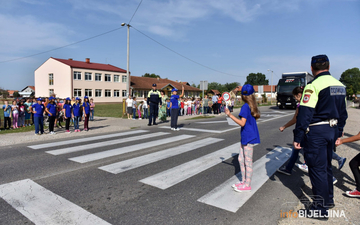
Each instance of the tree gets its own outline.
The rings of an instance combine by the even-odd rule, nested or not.
[[[346,91],[347,95],[351,95],[356,94],[359,92],[360,92],[360,72],[359,68],[355,68],[357,67],[350,69],[349,69],[343,72],[339,80],[341,82],[346,86]]]
[[[0,88],[0,95],[4,98],[6,99],[9,95],[8,91],[4,90],[5,89]]]
[[[15,91],[13,94],[14,99],[15,98],[20,97],[20,95],[18,91]]]
[[[258,85],[267,85],[269,84],[269,80],[267,80],[265,74],[259,73],[251,73],[246,77],[246,81],[245,84]]]
[[[161,78],[160,75],[157,75],[153,73],[152,74],[146,73],[143,75],[141,76],[144,77],[148,77],[157,78]]]
[[[238,86],[240,86],[240,83],[236,82],[231,82],[233,83],[226,83],[224,86],[225,91],[229,92],[234,89]]]

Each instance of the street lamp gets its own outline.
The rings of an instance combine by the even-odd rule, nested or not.
[[[121,26],[127,26],[127,77],[126,88],[126,92],[127,96],[130,96],[130,83],[129,66],[129,58],[130,42],[130,29],[131,25],[124,23],[122,23]]]
[[[272,83],[273,71],[269,69],[266,71],[271,71],[271,85],[270,83],[271,90],[271,105],[272,103],[272,99],[273,95],[272,94],[273,93],[272,90]]]

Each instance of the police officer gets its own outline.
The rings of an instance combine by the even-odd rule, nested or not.
[[[149,91],[147,98],[147,103],[150,107],[150,113],[148,126],[149,126],[153,125],[151,124],[152,122],[154,126],[158,124],[155,122],[157,115],[158,117],[159,103],[162,104],[161,99],[161,95],[159,91],[157,89],[157,85],[154,83],[152,86],[152,90]]]
[[[314,197],[312,205],[307,209],[301,211],[306,213],[308,217],[318,219],[327,219],[328,209],[334,206],[333,193],[333,180],[331,160],[332,160],[332,154],[336,140],[342,136],[344,126],[347,118],[346,103],[346,92],[343,84],[330,75],[329,69],[330,67],[328,56],[324,55],[318,55],[311,58],[311,71],[315,77],[314,80],[307,85],[304,90],[298,113],[296,127],[294,131],[294,148],[299,149],[304,146],[304,157],[309,169],[309,175],[312,186],[312,190]],[[300,142],[304,145],[300,147]]]

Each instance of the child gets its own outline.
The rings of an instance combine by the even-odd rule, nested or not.
[[[143,103],[142,107],[143,109],[143,118],[146,119],[144,118],[148,119],[148,108],[147,101],[147,97],[145,97]]]
[[[8,101],[4,101],[4,104],[6,104],[2,107],[4,111],[4,129],[10,129],[11,127],[11,107],[12,106],[8,105]],[[8,128],[7,126],[8,124]]]
[[[133,103],[132,107],[134,108],[132,108],[133,114],[133,120],[137,119],[136,118],[137,105],[136,98],[137,97],[133,97]]]
[[[88,125],[89,121],[90,111],[90,105],[89,100],[87,96],[84,97],[83,109],[83,113],[85,118],[84,125],[84,131],[88,131],[89,129]]]
[[[76,97],[76,100],[74,104],[72,105],[73,109],[73,115],[72,113],[74,120],[74,132],[80,132],[79,125],[80,119],[82,115],[81,111],[80,98]]]
[[[180,96],[176,94],[178,90],[176,88],[172,89],[172,95],[170,99],[171,115],[171,130],[179,131],[180,130],[177,126],[178,117],[179,113],[179,104],[178,102],[179,98],[183,97],[184,93],[184,88],[182,85],[182,93]]]
[[[69,129],[70,125],[70,120],[72,116],[72,111],[71,100],[70,98],[66,98],[65,103],[63,107],[65,122],[66,133],[71,133]]]
[[[94,119],[94,113],[95,103],[93,102],[93,98],[91,98],[90,101],[90,121],[93,121]]]
[[[231,118],[236,123],[241,126],[241,143],[240,152],[238,157],[241,170],[242,180],[238,183],[233,185],[234,190],[238,192],[251,191],[252,165],[253,148],[254,144],[260,143],[260,139],[256,119],[260,118],[260,113],[257,107],[253,86],[249,84],[245,84],[242,88],[241,93],[241,98],[245,103],[242,107],[239,115],[240,119],[237,118],[230,113],[229,109],[225,108],[225,114]]]
[[[13,120],[13,129],[15,129],[19,128],[18,125],[19,109],[19,108],[16,101],[13,101],[13,105],[11,106],[12,110]]]
[[[171,111],[170,104],[171,106],[170,99],[167,99],[166,102],[166,117],[170,117],[171,115]]]
[[[40,135],[44,133],[43,124],[43,116],[45,108],[46,107],[42,104],[42,100],[43,99],[39,98],[37,99],[37,103],[33,104],[30,106],[30,110],[34,116],[35,131],[35,135]]]
[[[143,102],[139,102],[141,103],[138,105],[138,107],[137,111],[139,120],[143,119],[141,117],[141,111]]]
[[[352,191],[346,191],[346,193],[345,194],[350,197],[353,197],[360,198],[360,168],[359,170],[360,162],[360,153],[359,153],[350,161],[349,165],[355,179],[356,185],[355,189]],[[338,139],[335,144],[338,146],[344,143],[352,142],[360,140],[360,132],[356,135],[348,138],[342,139]]]
[[[129,95],[127,99],[126,98],[126,102],[127,108],[126,107],[128,119],[131,119],[131,117],[133,106],[133,100],[131,96]]]
[[[49,117],[49,131],[51,135],[57,134],[54,131],[54,127],[57,114],[57,106],[55,102],[55,98],[51,96],[49,99],[50,102],[47,105],[45,109],[46,113],[48,113]]]
[[[21,127],[25,127],[25,109],[24,102],[22,101],[20,101],[18,105],[19,109],[19,113],[18,126]]]
[[[30,126],[31,124],[31,114],[30,107],[32,104],[30,101],[29,97],[24,104],[25,108],[25,126]]]

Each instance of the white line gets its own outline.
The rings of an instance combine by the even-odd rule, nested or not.
[[[122,139],[112,140],[108,141],[100,142],[84,145],[77,146],[66,148],[48,151],[45,152],[54,155],[58,155],[81,151],[88,150],[95,148],[113,145],[133,141],[142,140],[148,138],[157,137],[161,137],[171,133],[161,132],[156,132],[158,133],[153,133],[137,136],[130,137]]]
[[[154,175],[141,180],[140,182],[159,188],[164,190],[197,174],[208,169],[225,160],[239,153],[240,146],[240,142],[232,145],[215,152],[209,154],[204,156],[188,162],[173,168]]]
[[[37,225],[73,224],[86,225],[92,224],[101,225],[108,225],[111,224],[92,214],[80,207],[60,196],[55,194],[29,179],[28,179],[6,184],[0,186],[0,197],[4,199],[9,204],[18,211],[30,220]]]
[[[276,171],[289,157],[291,153],[291,148],[286,148],[278,147],[273,150],[258,160],[253,164],[253,173],[251,185],[252,191],[250,192],[244,192],[240,193],[236,192],[232,189],[231,185],[239,182],[239,177],[241,176],[241,172],[214,189],[210,192],[197,200],[200,202],[220,208],[234,213],[249,199]]]
[[[85,138],[70,140],[49,143],[36,145],[28,146],[30,148],[35,149],[39,149],[53,147],[57,146],[66,145],[77,143],[85,142],[90,141],[99,140],[107,138],[110,138],[123,136],[148,132],[147,130],[137,130],[133,131],[118,133],[106,135],[97,136],[93,137]]]
[[[132,152],[143,149],[148,148],[149,148],[161,145],[174,142],[181,140],[191,138],[196,136],[192,135],[181,135],[179,136],[171,137],[169,138],[152,141],[125,147],[115,149],[96,153],[86,155],[72,158],[69,158],[69,160],[81,163],[84,163],[97,160],[106,158],[119,155],[126,153]]]
[[[207,138],[201,140],[182,145],[172,148],[157,152],[130,159],[101,167],[99,169],[115,174],[123,172],[149,164],[155,162],[177,155],[199,148],[216,143],[224,139],[212,138]]]
[[[273,118],[260,121],[257,122],[265,122],[280,118],[285,117],[291,115],[295,115],[293,114],[285,114],[287,115],[278,116]]]
[[[218,130],[209,130],[205,129],[191,128],[186,128],[182,127],[181,130],[193,131],[198,132],[216,133],[218,134],[230,131],[235,129],[239,129],[241,127],[239,126],[237,127],[225,130],[220,131]],[[159,128],[169,129],[169,127],[164,126],[162,126],[160,127]]]
[[[225,123],[228,121],[210,121],[206,122],[197,122],[195,123],[202,124],[207,124],[220,123]]]

